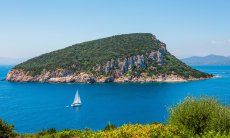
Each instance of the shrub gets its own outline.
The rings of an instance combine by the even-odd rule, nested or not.
[[[108,123],[104,129],[104,131],[111,130],[117,129],[116,128],[116,126],[110,123]]]
[[[187,130],[193,133],[194,134],[199,134],[210,131],[218,132],[222,133],[224,132],[229,133],[230,131],[230,110],[229,108],[219,104],[216,100],[212,98],[202,97],[197,99],[192,97],[188,97],[190,98],[187,98],[181,103],[172,108],[171,109],[170,111],[169,124],[178,126],[179,127]]]
[[[49,134],[55,134],[57,132],[55,128],[50,128],[52,129],[44,130],[43,130],[36,135],[40,136],[43,136]]]
[[[221,133],[213,131],[208,131],[210,132],[206,132],[199,137],[204,138],[229,138],[230,136],[230,134],[225,133]]]
[[[16,136],[16,134],[13,129],[15,128],[11,125],[8,125],[7,123],[0,119],[0,138],[6,138]]]

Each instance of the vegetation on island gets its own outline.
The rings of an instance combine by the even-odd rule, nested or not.
[[[159,73],[166,74],[172,74],[172,72],[181,76],[186,77],[184,78],[189,78],[189,76],[191,76],[197,78],[207,78],[209,76],[213,76],[210,74],[206,74],[208,73],[201,72],[195,69],[194,69],[182,62],[178,59],[169,53],[166,53],[165,57],[164,55],[164,60],[165,64],[162,64],[164,65],[158,67],[158,69]]]
[[[157,50],[160,46],[161,42],[157,39],[153,40],[154,35],[147,33],[136,33],[134,34],[128,34],[118,35],[110,37],[81,43],[70,46],[60,50],[55,51],[36,57],[16,66],[15,65],[15,69],[21,69],[32,72],[34,75],[39,74],[44,70],[49,70],[53,71],[57,69],[57,68],[61,68],[74,71],[82,71],[91,72],[97,64],[106,64],[106,62],[112,59],[123,58],[129,57],[138,54],[144,54],[153,50]]]
[[[229,106],[221,105],[216,99],[204,97],[198,98],[189,97],[182,102],[176,105],[169,110],[170,115],[167,124],[154,123],[142,125],[143,124],[126,124],[117,128],[115,125],[109,124],[107,125],[104,130],[94,131],[89,129],[79,130],[67,130],[57,131],[54,129],[45,130],[35,134],[17,134],[17,137],[34,138],[42,137],[51,138],[55,137],[60,138],[71,138],[75,137],[82,138],[141,138],[150,138],[161,137],[172,138],[176,137],[181,138],[193,137],[204,138],[226,138],[230,137],[230,110]],[[8,126],[3,122],[1,122],[0,127],[0,137],[12,137],[16,135],[12,129],[5,129]],[[12,128],[12,126],[8,127]]]
[[[38,75],[45,71],[54,71],[58,69],[62,69],[75,72],[85,72],[96,76],[105,75],[109,75],[104,72],[96,71],[96,67],[106,65],[106,62],[111,60],[122,59],[137,55],[144,55],[153,51],[156,51],[165,46],[166,45],[154,37],[156,36],[149,33],[135,33],[131,34],[127,34],[119,35],[86,42],[81,43],[70,46],[63,49],[44,54],[40,56],[31,59],[14,67],[14,69],[23,70],[32,76]],[[210,75],[191,68],[166,51],[163,60],[164,64],[160,66],[157,62],[152,61],[148,63],[147,67],[143,68],[131,68],[133,69],[124,75],[131,76],[129,75],[137,76],[142,73],[146,73],[150,76],[155,76],[159,74],[173,74],[180,75],[185,78],[189,78],[189,76],[196,78],[206,78]],[[156,70],[152,69],[152,67],[157,68]]]

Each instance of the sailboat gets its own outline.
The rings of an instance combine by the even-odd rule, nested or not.
[[[74,100],[72,104],[70,105],[73,107],[81,106],[82,103],[81,102],[80,95],[78,93],[78,89],[77,92],[76,92]]]

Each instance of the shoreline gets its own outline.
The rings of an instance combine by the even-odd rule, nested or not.
[[[181,76],[176,74],[160,74],[153,76],[148,76],[147,73],[143,73],[138,76],[126,76],[122,75],[117,77],[113,76],[95,76],[92,74],[88,74],[84,72],[71,74],[61,75],[54,74],[51,72],[44,72],[41,74],[34,76],[29,75],[28,72],[26,72],[22,70],[11,70],[7,75],[5,79],[6,81],[15,82],[39,82],[44,83],[42,82],[55,83],[139,83],[160,82],[174,83],[179,82],[185,82],[197,80],[202,80],[212,78],[215,76],[211,75],[207,75],[206,78],[197,78],[190,76],[187,78]]]
[[[133,81],[119,82],[115,81],[111,82],[96,82],[92,83],[78,82],[61,82],[45,81],[15,81],[3,79],[2,81],[5,81],[13,83],[42,83],[46,84],[44,83],[51,84],[149,84],[154,83],[152,84],[157,83],[183,83],[197,81],[206,80],[216,78],[214,75],[213,77],[205,78],[196,79],[182,80],[166,80],[158,81],[160,80],[152,81],[147,81],[143,82],[141,81]]]

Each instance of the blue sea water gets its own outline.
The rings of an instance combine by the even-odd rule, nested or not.
[[[172,106],[181,101],[187,96],[201,96],[203,95],[215,97],[224,104],[230,104],[230,66],[197,66],[196,69],[206,72],[215,74],[217,77],[212,79],[178,83],[147,83],[143,84],[139,83],[132,83],[118,84],[114,83],[100,84],[62,84],[40,83],[16,83],[8,82],[3,80],[8,72],[11,68],[11,66],[0,66],[0,93],[0,117],[9,123],[14,125],[17,132],[25,133],[36,132],[49,128],[55,128],[59,130],[64,129],[79,129],[90,128],[94,130],[102,129],[109,122],[119,126],[125,123],[138,123],[167,122],[168,114],[168,109]],[[72,103],[76,89],[78,89],[84,106],[76,108],[67,107]]]

